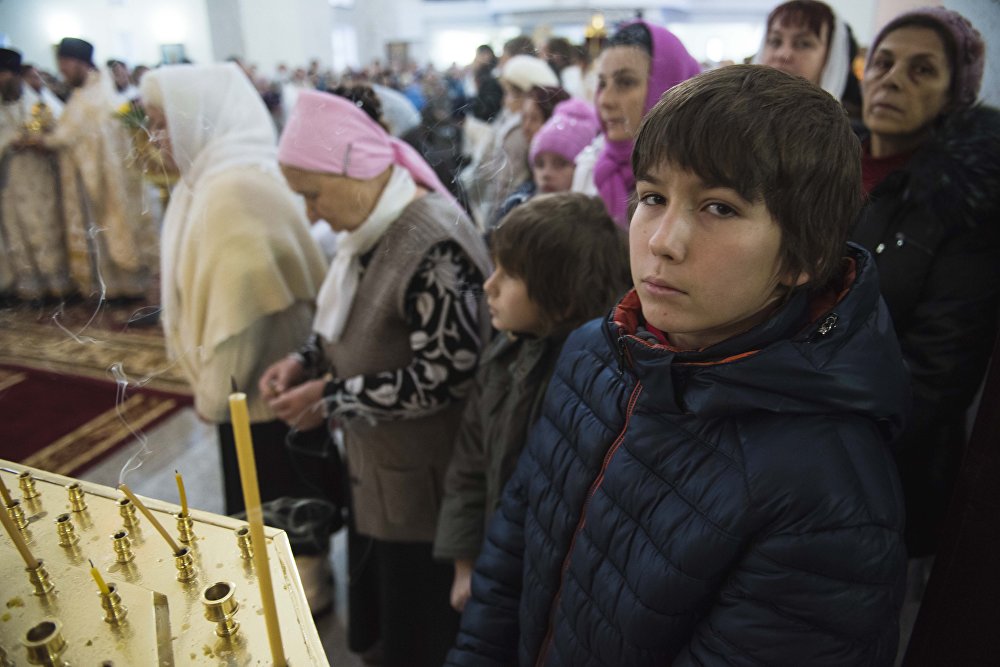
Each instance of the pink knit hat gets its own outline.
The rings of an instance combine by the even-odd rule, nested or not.
[[[382,173],[392,164],[397,164],[407,169],[417,183],[453,199],[426,161],[409,145],[393,137],[348,99],[324,92],[308,90],[300,92],[280,139],[278,149],[278,161],[283,165],[313,172],[341,175],[360,180],[370,179]]]
[[[600,131],[599,121],[592,105],[578,99],[570,99],[558,104],[553,111],[552,117],[541,127],[532,140],[529,153],[529,160],[532,164],[536,156],[544,152],[553,152],[572,162],[582,150],[590,144]]]
[[[951,53],[952,79],[951,87],[952,101],[958,109],[973,105],[978,97],[983,75],[985,56],[985,44],[979,31],[963,16],[957,12],[941,7],[924,7],[901,14],[893,19],[883,27],[872,41],[868,54],[867,68],[878,46],[887,34],[902,27],[915,26],[936,27],[951,39],[955,53]],[[946,50],[950,46],[946,42]]]

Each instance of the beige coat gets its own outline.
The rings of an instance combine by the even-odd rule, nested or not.
[[[274,175],[250,165],[227,170],[201,182],[190,206],[189,218],[176,255],[175,284],[162,287],[176,290],[176,312],[166,313],[164,318],[168,347],[182,368],[194,391],[196,408],[201,415],[215,422],[227,422],[230,375],[247,394],[252,421],[266,421],[274,418],[257,391],[257,381],[269,365],[291,352],[310,334],[314,300],[326,270],[325,261],[289,188]]]

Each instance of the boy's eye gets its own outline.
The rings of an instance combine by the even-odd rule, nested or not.
[[[723,203],[715,202],[710,204],[706,207],[709,212],[714,215],[721,218],[728,218],[737,216],[737,211],[729,205]]]
[[[657,206],[665,204],[665,198],[658,194],[651,193],[640,195],[639,203],[645,206]]]

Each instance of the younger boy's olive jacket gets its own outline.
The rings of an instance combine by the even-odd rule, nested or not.
[[[484,357],[476,376],[476,384],[466,403],[453,454],[445,479],[445,492],[439,517],[433,555],[440,560],[473,559],[479,554],[488,522],[499,503],[502,488],[511,476],[526,441],[529,428],[537,418],[546,387],[565,336],[543,338],[513,337],[501,331],[496,337]]]
[[[759,326],[704,350],[680,353],[646,335],[636,292],[627,295],[606,321],[589,323],[569,336],[552,376],[540,415],[492,522],[472,580],[472,591],[448,665],[748,665],[892,665],[906,572],[901,489],[888,443],[900,432],[909,401],[909,382],[869,253],[851,245],[852,268],[841,292],[820,300],[799,292]]]

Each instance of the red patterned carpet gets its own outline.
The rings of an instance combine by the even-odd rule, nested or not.
[[[188,390],[177,368],[167,360],[159,326],[133,327],[136,309],[114,309],[106,307],[92,311],[82,305],[74,310],[48,312],[24,308],[0,310],[0,457],[65,475],[75,475],[185,406],[192,404]]]

